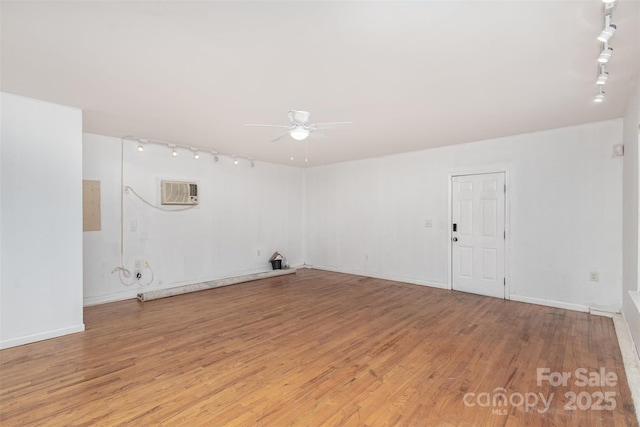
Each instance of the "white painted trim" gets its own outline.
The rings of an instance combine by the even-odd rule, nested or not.
[[[447,284],[430,282],[418,279],[399,276],[387,275],[383,275],[362,271],[352,271],[337,269],[330,267],[318,265],[307,265],[306,268],[321,270],[346,274],[361,276],[393,281],[410,284],[425,286],[441,289],[449,290]]]
[[[640,293],[639,291],[635,291],[629,290],[628,292],[630,296],[631,301],[635,304],[636,309],[640,312]]]
[[[8,348],[27,344],[39,341],[55,338],[74,333],[82,332],[86,329],[84,323],[77,325],[44,332],[11,339],[2,341],[0,341],[0,350]]]
[[[589,314],[599,316],[605,317],[612,318],[614,317],[616,313],[612,312],[602,311],[597,309],[591,308],[589,308]]]
[[[164,298],[221,287],[267,278],[291,274],[294,274],[298,271],[294,269],[278,269],[265,272],[225,278],[207,282],[203,282],[165,289],[152,290],[140,293],[136,296],[141,302]]]
[[[637,352],[626,320],[623,314],[614,314],[613,319],[614,325],[618,341],[629,386],[632,396],[638,421],[640,421],[640,359]]]
[[[140,291],[140,288],[131,289],[117,293],[113,293],[106,295],[100,296],[88,297],[84,298],[83,302],[83,306],[85,307],[120,301],[130,299],[134,299]]]
[[[504,275],[506,282],[504,300],[511,300],[510,257],[511,246],[510,241],[510,222],[511,210],[510,206],[511,178],[511,168],[510,164],[492,164],[473,169],[465,168],[458,168],[450,169],[448,173],[448,215],[449,227],[451,227],[453,211],[452,206],[453,187],[452,182],[452,178],[456,176],[496,173],[505,173],[505,180],[506,190],[504,199],[505,211],[504,225],[506,234],[504,250]],[[449,264],[447,283],[447,289],[452,290],[453,263],[452,254],[452,243],[450,238],[448,244],[448,266]]]
[[[84,307],[137,298],[138,294],[150,291],[156,291],[170,289],[185,286],[196,285],[202,283],[224,280],[230,277],[238,277],[236,276],[229,276],[224,278],[216,278],[199,280],[195,282],[188,282],[174,283],[155,288],[150,286],[143,286],[131,287],[117,293],[112,293],[102,296],[88,297],[84,298],[83,303]],[[255,269],[253,270],[249,270],[238,275],[238,276],[265,273],[272,271],[273,270]],[[296,266],[292,266],[289,268],[294,269],[299,268]]]
[[[530,297],[515,295],[512,294],[510,299],[513,301],[521,302],[552,307],[588,313],[590,310],[588,306],[581,305],[551,300],[541,299]]]

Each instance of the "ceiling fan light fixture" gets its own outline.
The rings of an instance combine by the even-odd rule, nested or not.
[[[301,141],[305,139],[309,136],[310,131],[301,126],[297,126],[295,127],[289,131],[291,137],[296,140]]]

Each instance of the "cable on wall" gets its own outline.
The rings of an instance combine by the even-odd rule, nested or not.
[[[191,206],[183,208],[164,208],[160,206],[155,205],[145,199],[135,191],[132,187],[128,186],[124,186],[124,192],[127,193],[130,191],[144,203],[152,208],[163,211],[168,212],[177,212],[190,210],[196,207],[196,205]]]
[[[154,274],[152,268],[148,265],[146,265],[150,272],[151,279],[147,283],[140,282],[140,278],[138,274],[132,277],[131,271],[125,267],[124,258],[124,205],[123,207],[125,188],[123,184],[124,172],[124,138],[121,138],[120,175],[120,257],[120,266],[116,267],[112,270],[111,274],[118,272],[119,281],[126,286],[131,286],[137,284],[143,286],[147,286],[153,282],[154,278]],[[130,278],[133,280],[124,280]],[[131,189],[136,195],[137,193]]]

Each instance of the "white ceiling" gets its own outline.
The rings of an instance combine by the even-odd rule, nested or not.
[[[84,131],[113,136],[133,135],[187,145],[194,145],[265,161],[302,166],[323,164],[442,146],[622,117],[640,61],[640,2],[619,0],[613,16],[618,29],[610,45],[614,48],[604,104],[593,103],[600,45],[596,38],[603,25],[601,1],[449,1],[411,2],[283,2],[91,1],[1,2],[1,90],[83,109]],[[309,163],[304,163],[304,141],[293,144],[295,161],[290,161],[291,139],[270,143],[281,129],[244,127],[244,123],[287,124],[286,112],[292,109],[310,110],[312,122],[353,121],[349,129],[325,131],[331,140],[309,140]]]

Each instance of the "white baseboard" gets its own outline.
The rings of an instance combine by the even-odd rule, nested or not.
[[[87,297],[83,299],[83,305],[84,307],[125,300],[128,299],[135,299],[141,288],[135,288],[128,290],[124,291],[101,296]]]
[[[119,301],[130,299],[136,299],[138,294],[150,291],[158,291],[185,286],[197,285],[197,284],[215,281],[224,280],[230,277],[236,277],[242,275],[249,275],[269,272],[273,270],[256,269],[258,270],[249,270],[234,276],[230,276],[223,278],[214,278],[202,280],[167,284],[156,287],[152,285],[148,286],[132,286],[122,291],[100,296],[85,297],[83,300],[83,305],[84,307]]]
[[[636,415],[640,422],[640,359],[637,352],[628,326],[623,314],[614,314],[613,320],[622,356],[629,387],[631,392],[633,401],[635,406]]]
[[[616,313],[615,312],[611,312],[599,310],[598,309],[590,308],[589,311],[589,313],[593,315],[605,317],[612,318],[614,317]]]
[[[539,305],[588,313],[595,315],[608,317],[612,317],[617,313],[603,310],[600,310],[583,305],[551,300],[522,296],[511,294],[509,299],[513,301],[522,302]],[[442,289],[450,289],[448,284],[429,282],[417,279],[402,277],[403,276],[383,275],[360,271],[353,271],[318,265],[306,265],[303,267],[328,271],[362,276],[413,284],[427,286]]]
[[[85,326],[82,322],[82,324],[72,326],[44,332],[28,335],[21,337],[0,341],[0,349],[4,349],[49,339],[58,337],[74,333],[85,331]]]
[[[278,269],[263,272],[231,277],[205,282],[201,282],[193,284],[154,290],[138,293],[137,298],[141,301],[147,301],[195,292],[252,281],[267,278],[296,273],[297,269]]]
[[[589,312],[589,307],[587,306],[551,300],[522,296],[511,294],[509,298],[513,301],[529,303],[557,308],[565,309],[582,312]]]
[[[425,281],[418,279],[399,276],[387,275],[383,275],[369,272],[359,271],[352,271],[337,269],[330,267],[314,265],[308,265],[305,267],[309,268],[340,273],[355,275],[399,282],[443,289],[449,289],[448,284],[437,283]]]

